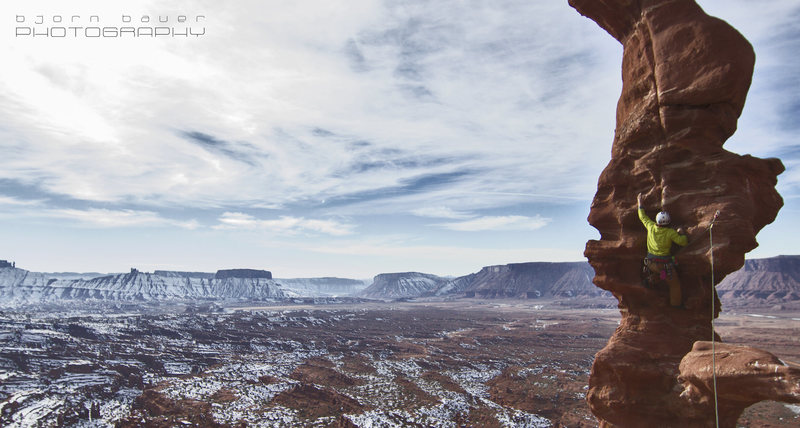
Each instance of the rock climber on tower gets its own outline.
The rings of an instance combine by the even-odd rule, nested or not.
[[[647,216],[643,207],[642,194],[637,195],[638,215],[647,231],[647,254],[644,263],[651,272],[659,274],[659,278],[669,284],[670,294],[670,304],[674,307],[682,307],[682,299],[680,282],[676,272],[674,258],[671,253],[672,243],[682,246],[688,245],[688,239],[683,228],[674,229],[669,227],[670,217],[666,211],[662,211],[657,214],[655,222]]]

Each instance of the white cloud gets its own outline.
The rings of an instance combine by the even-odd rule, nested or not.
[[[224,212],[219,219],[220,224],[214,228],[221,229],[259,229],[281,234],[291,235],[301,233],[320,233],[333,236],[343,236],[353,233],[353,225],[343,223],[332,220],[308,219],[300,217],[286,216],[282,216],[276,219],[260,219],[248,214],[236,212]]]
[[[231,212],[226,212],[218,219],[221,224],[221,227],[228,228],[256,228],[260,222],[256,218],[248,214]]]
[[[551,219],[542,217],[538,215],[533,217],[516,215],[502,216],[480,216],[470,213],[456,211],[444,206],[434,206],[416,209],[411,211],[414,215],[423,217],[438,218],[444,218],[463,221],[434,224],[437,226],[449,230],[466,232],[485,231],[530,231],[540,229],[550,223]]]
[[[585,152],[607,153],[595,140],[610,144],[613,133],[613,110],[618,63],[605,67],[603,52],[610,47],[619,56],[615,41],[583,37],[598,30],[567,6],[513,0],[475,8],[458,1],[391,3],[351,0],[338,2],[238,2],[236,9],[219,2],[187,2],[187,9],[207,15],[207,37],[191,41],[69,41],[3,39],[0,47],[14,66],[0,70],[2,80],[0,118],[10,124],[11,141],[19,142],[9,154],[1,174],[6,178],[37,182],[48,192],[94,201],[135,200],[157,205],[202,206],[234,206],[259,199],[279,205],[301,200],[320,200],[402,185],[418,176],[465,170],[477,171],[448,185],[455,195],[482,191],[589,195],[602,162]],[[183,131],[204,133],[231,144],[247,143],[249,164],[222,151],[210,152],[180,136]],[[591,100],[607,98],[605,121],[577,126],[574,117],[592,118],[597,107]],[[135,9],[155,13],[173,9],[157,1],[139,3]],[[65,13],[53,3],[40,5],[36,13]],[[106,4],[99,10],[116,19],[115,7]],[[599,73],[590,85],[583,73]],[[594,86],[597,79],[610,81],[608,85]],[[313,132],[315,128],[330,131],[330,136]],[[608,134],[598,137],[598,123]]]
[[[522,216],[486,216],[460,222],[444,223],[438,225],[451,230],[460,231],[530,231],[539,229],[546,226],[552,220],[538,215],[534,217]]]
[[[411,213],[417,216],[424,217],[458,219],[465,219],[475,217],[474,215],[468,213],[460,212],[444,206],[432,206],[430,207],[424,207],[412,210]]]
[[[199,227],[196,222],[169,219],[165,208],[196,209],[220,214],[216,229],[251,229],[293,236],[313,234],[364,238],[375,214],[412,215],[444,220],[435,226],[455,231],[534,230],[549,224],[547,218],[504,215],[481,217],[477,213],[519,213],[521,204],[573,205],[592,198],[600,172],[609,159],[620,87],[621,45],[562,1],[497,0],[492,2],[345,0],[317,1],[238,0],[234,4],[212,0],[131,0],[123,4],[102,0],[0,2],[0,20],[14,23],[15,14],[99,13],[111,24],[122,13],[205,14],[207,35],[195,40],[20,40],[9,31],[0,34],[0,125],[0,185],[9,185],[16,197],[0,196],[4,219],[28,215],[27,199],[43,199],[41,211],[32,215],[100,227]],[[725,148],[770,157],[794,143],[797,129],[782,129],[778,121],[799,95],[787,77],[800,75],[796,52],[796,0],[767,0],[754,9],[751,0],[700,0],[702,7],[728,20],[753,42],[758,56],[753,86],[737,133]],[[406,260],[449,248],[432,246],[380,250]],[[783,160],[789,169],[779,179],[783,190],[798,193],[797,161]],[[286,216],[264,220],[244,213],[257,208],[285,209]],[[108,210],[54,210],[60,202],[76,200]],[[376,226],[409,236],[419,232],[399,223]],[[485,244],[469,237],[477,261]],[[207,135],[208,140],[186,137],[192,133]],[[358,227],[362,218],[371,222],[369,227]]]
[[[593,193],[597,176],[607,160],[614,129],[614,106],[619,95],[620,46],[596,25],[565,4],[508,0],[476,5],[454,0],[393,2],[358,0],[322,2],[287,2],[239,1],[234,9],[223,2],[185,1],[184,10],[207,15],[207,36],[193,41],[120,41],[54,40],[22,41],[4,34],[0,47],[11,66],[0,69],[1,119],[6,126],[0,147],[6,156],[0,178],[38,182],[46,191],[92,201],[136,200],[155,205],[203,207],[249,205],[254,201],[268,201],[277,206],[299,201],[331,199],[401,185],[421,175],[473,171],[447,185],[446,204],[464,210],[528,201],[531,194],[546,202],[559,197],[588,199]],[[74,1],[67,9],[96,10],[109,22],[128,9],[154,14],[175,12],[167,2],[141,1],[120,6],[98,1]],[[765,19],[738,22],[739,17],[753,12],[746,2],[701,1],[709,11],[726,11],[758,41],[772,33]],[[208,151],[179,135],[184,132],[198,131],[246,149],[227,157],[224,151]],[[39,2],[33,7],[0,9],[6,19],[18,13],[67,13],[60,2]],[[788,1],[771,1],[757,13],[775,17],[792,6]],[[414,193],[425,206],[438,204],[434,188]],[[768,55],[759,50],[759,63],[781,64],[774,50]],[[768,145],[779,148],[786,142],[772,138]]]
[[[44,202],[40,200],[27,200],[11,197],[0,195],[0,206],[15,207],[25,207],[38,206]]]
[[[71,220],[87,226],[103,228],[138,227],[157,227],[172,226],[187,229],[194,229],[200,226],[196,220],[180,221],[165,218],[157,213],[149,211],[96,209],[83,209],[50,209],[42,211],[39,215],[50,218]]]

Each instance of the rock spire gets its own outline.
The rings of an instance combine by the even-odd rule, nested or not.
[[[696,355],[685,367],[693,369],[681,378],[681,361],[699,342],[712,339],[712,319],[718,315],[719,301],[712,285],[708,229],[716,211],[721,212],[714,226],[714,283],[743,266],[745,254],[757,246],[755,233],[774,220],[784,201],[774,188],[784,165],[777,159],[760,159],[728,152],[721,146],[735,131],[751,81],[755,55],[749,42],[726,22],[707,15],[693,0],[569,0],[570,6],[597,23],[623,45],[622,71],[623,85],[618,105],[611,160],[600,177],[588,220],[600,233],[601,239],[587,242],[585,254],[595,271],[594,284],[613,293],[619,301],[621,324],[605,348],[597,354],[592,370],[587,401],[603,427],[674,426],[701,427],[714,426],[714,411],[709,412],[708,397],[700,398],[704,379],[697,378],[698,365],[710,361]],[[651,217],[662,208],[670,213],[674,224],[686,227],[690,243],[676,254],[686,310],[670,308],[665,288],[644,288],[640,277],[646,234],[636,214],[636,196],[644,193],[646,210]],[[739,402],[725,402],[723,419],[732,425],[751,400],[738,398]],[[739,372],[729,372],[728,380],[736,378],[756,380],[743,366]],[[800,400],[800,387],[791,395],[775,392],[774,399]],[[763,387],[757,401],[769,396],[770,386]],[[712,298],[717,310],[712,314]]]

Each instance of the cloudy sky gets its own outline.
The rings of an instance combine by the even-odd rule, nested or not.
[[[368,278],[380,272],[417,271],[460,276],[488,265],[514,262],[583,260],[584,243],[599,236],[586,220],[599,173],[609,160],[620,81],[621,46],[594,23],[575,12],[564,0],[302,0],[64,1],[4,0],[0,5],[0,29],[0,256],[28,270],[120,272],[131,268],[209,271],[238,267],[269,269],[278,277],[333,276]],[[794,0],[737,0],[699,0],[707,12],[729,21],[753,43],[757,54],[755,76],[738,132],[725,146],[730,151],[782,159],[788,170],[779,178],[779,190],[787,201],[776,222],[762,231],[754,258],[798,253],[796,223],[800,210],[800,58],[800,5]],[[190,36],[140,37],[113,33],[113,29],[132,25],[192,28]],[[89,27],[112,27],[99,38]],[[51,36],[26,34],[31,26],[36,33],[50,27]]]

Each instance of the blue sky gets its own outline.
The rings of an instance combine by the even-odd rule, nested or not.
[[[20,1],[0,3],[2,66],[0,70],[0,255],[29,270],[120,272],[130,268],[210,271],[236,267],[270,269],[277,277],[334,276],[368,278],[380,272],[420,271],[443,275],[463,275],[487,265],[516,262],[581,260],[585,242],[599,235],[585,221],[599,174],[609,160],[620,81],[621,46],[593,22],[581,16],[563,1],[363,0],[319,1]],[[760,246],[750,257],[798,254],[795,225],[800,207],[800,145],[796,136],[800,127],[800,5],[795,1],[700,0],[706,12],[729,21],[753,43],[757,56],[755,75],[737,134],[724,146],[730,151],[782,159],[788,170],[779,177],[779,190],[787,201],[776,222],[759,233]],[[43,29],[73,18],[74,26],[124,27],[123,15],[141,26],[143,15],[182,29],[181,15],[206,34],[198,37],[16,37],[17,28],[44,19]]]

